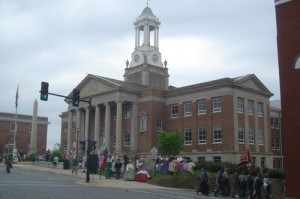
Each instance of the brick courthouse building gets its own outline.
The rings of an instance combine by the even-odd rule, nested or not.
[[[65,99],[69,109],[61,114],[61,122],[62,126],[61,139],[62,148],[69,151],[74,149],[77,135],[79,140],[87,140],[89,125],[91,125],[92,139],[97,141],[98,147],[106,147],[111,152],[134,154],[149,154],[152,147],[156,145],[158,132],[162,130],[169,132],[175,130],[184,135],[184,147],[182,154],[196,160],[237,162],[245,149],[249,149],[256,165],[272,168],[273,164],[273,157],[271,149],[270,112],[270,98],[272,94],[254,74],[249,74],[231,78],[225,78],[177,88],[169,85],[169,77],[167,65],[167,61],[162,62],[159,50],[159,28],[160,22],[154,15],[150,8],[146,7],[134,23],[135,29],[135,47],[130,61],[127,61],[123,81],[92,74],[88,74],[76,87],[80,92],[81,99],[92,99],[92,107],[90,111],[87,103],[81,102],[79,107],[73,107],[71,100]]]

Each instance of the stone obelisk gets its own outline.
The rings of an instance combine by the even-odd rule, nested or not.
[[[37,146],[37,124],[38,108],[38,103],[36,99],[34,102],[33,112],[32,123],[32,129],[31,136],[30,149],[29,154],[36,153],[37,151],[36,144]]]

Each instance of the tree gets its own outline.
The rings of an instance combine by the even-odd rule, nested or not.
[[[176,131],[173,131],[168,133],[164,131],[161,131],[158,136],[158,140],[157,147],[160,154],[167,156],[177,156],[183,149],[183,145],[184,139],[182,134]]]

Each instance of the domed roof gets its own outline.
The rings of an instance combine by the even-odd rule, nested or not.
[[[147,6],[148,7],[144,8],[140,16],[154,16],[155,17],[151,9]]]

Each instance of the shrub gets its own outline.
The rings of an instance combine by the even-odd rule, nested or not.
[[[36,161],[37,155],[38,154],[32,153],[34,154],[29,154],[31,155],[27,156],[26,160],[29,161]]]

